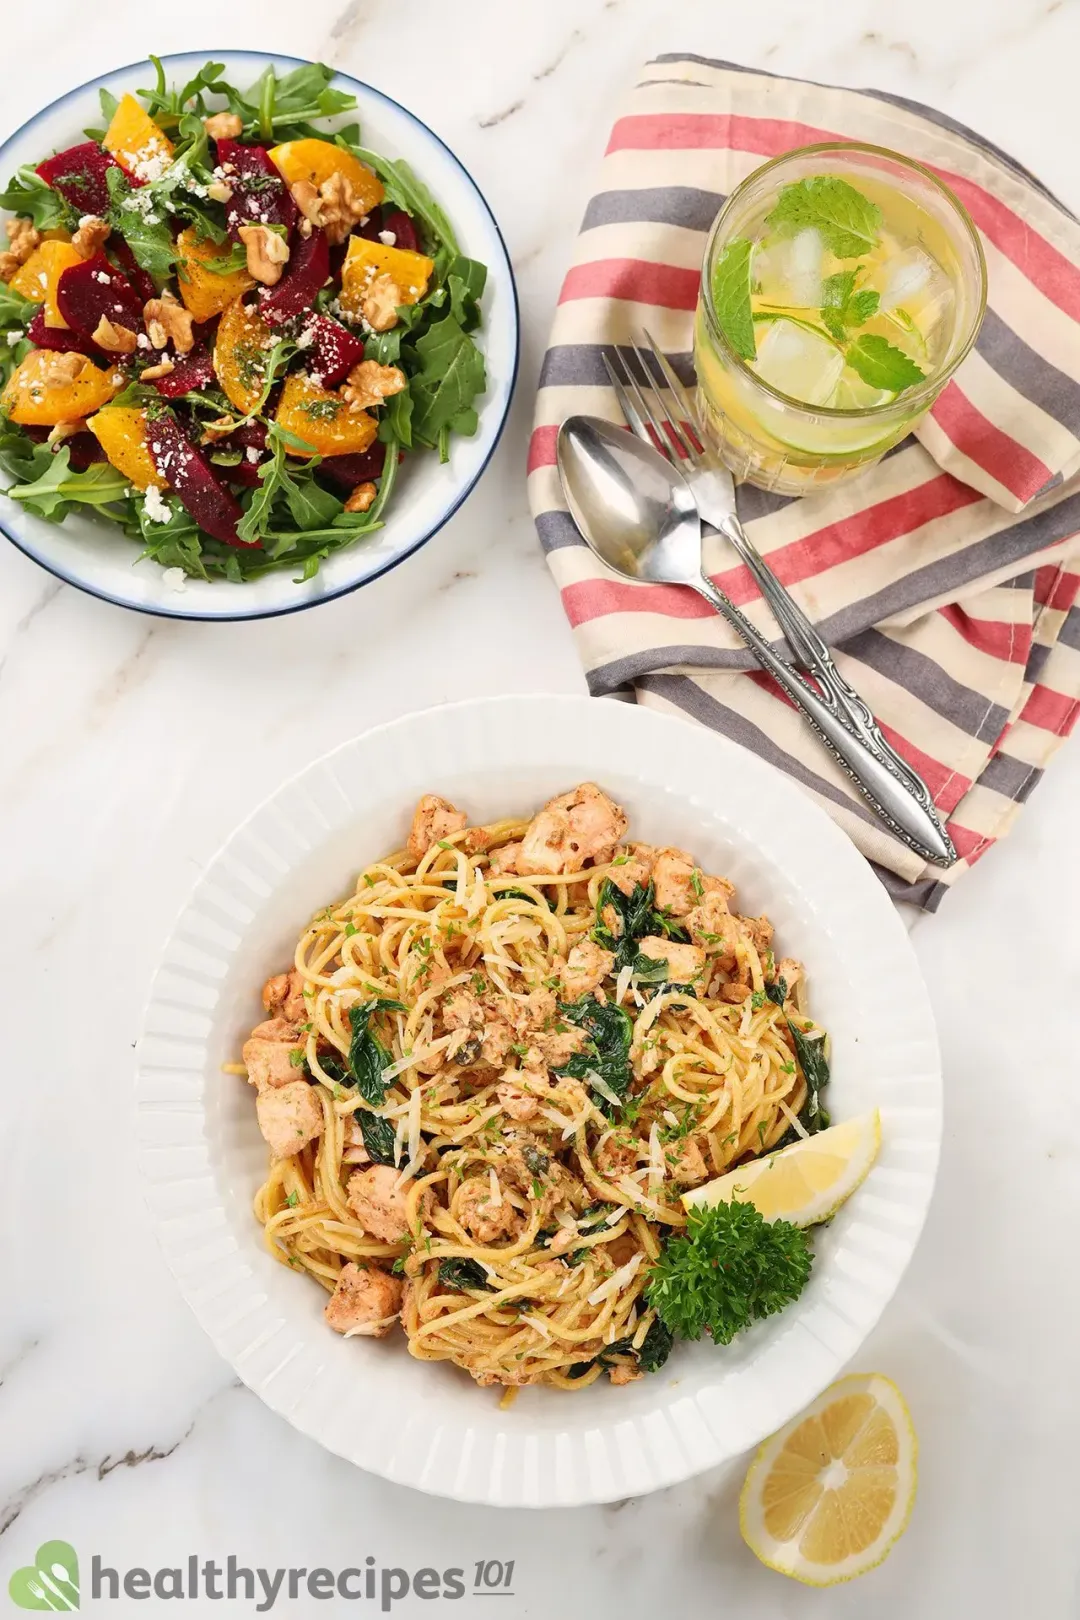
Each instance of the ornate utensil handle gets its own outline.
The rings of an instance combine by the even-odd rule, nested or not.
[[[835,702],[824,699],[786,660],[780,658],[752,624],[704,575],[694,588],[732,625],[763,667],[774,678],[808,720],[877,815],[901,841],[925,859],[946,867],[955,860],[955,850],[934,814],[860,734],[850,728]]]

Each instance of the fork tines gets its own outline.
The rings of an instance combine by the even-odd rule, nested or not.
[[[654,368],[637,342],[631,341],[630,347],[645,384],[643,388],[627,358],[617,346],[603,356],[604,365],[620,406],[631,428],[637,435],[669,456],[674,452],[696,463],[702,459],[704,442],[694,407],[684,386],[650,334],[644,331]],[[675,402],[677,415],[669,408],[664,388],[655,380],[657,370]]]

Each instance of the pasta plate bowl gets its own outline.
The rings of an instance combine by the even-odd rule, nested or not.
[[[504,1506],[569,1506],[641,1495],[730,1460],[755,1445],[811,1401],[857,1353],[901,1281],[927,1214],[937,1168],[942,1124],[940,1060],[929,1001],[904,926],[868,865],[822,811],[781,775],[734,744],[664,713],[574,696],[517,696],[471,701],[418,713],[368,732],[300,771],[254,811],[205,870],[173,931],[154,981],[138,1046],[137,1121],[142,1182],[164,1254],[196,1316],[240,1378],[274,1410],[330,1450],[387,1479],[458,1500]],[[384,1340],[337,1337],[323,1323],[324,1292],[268,1255],[250,1205],[267,1166],[249,1087],[223,1070],[260,1016],[260,985],[287,960],[313,911],[351,890],[358,868],[403,843],[415,802],[425,791],[445,794],[479,822],[525,813],[588,777],[625,806],[635,839],[688,848],[705,868],[734,881],[742,911],[769,914],[779,952],[805,962],[813,1013],[831,1034],[833,1075],[827,1102],[834,1121],[880,1108],[883,1148],[865,1183],[815,1239],[812,1279],[796,1303],[723,1347],[679,1343],[662,1370],[620,1388],[602,1379],[578,1391],[525,1388],[508,1408],[452,1365],[412,1359],[399,1331]]]

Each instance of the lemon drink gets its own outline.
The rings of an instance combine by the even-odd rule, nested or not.
[[[974,341],[985,304],[985,266],[977,234],[957,199],[930,172],[880,148],[841,145],[801,149],[759,169],[733,193],[713,228],[705,258],[695,333],[695,357],[703,415],[729,466],[741,477],[783,493],[798,494],[851,476],[904,436],[931,404]]]

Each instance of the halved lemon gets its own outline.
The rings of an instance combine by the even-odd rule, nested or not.
[[[709,1206],[736,1199],[751,1202],[767,1220],[784,1219],[802,1227],[829,1219],[865,1178],[879,1152],[881,1135],[878,1109],[803,1139],[766,1157],[748,1163],[681,1196],[684,1207]]]
[[[762,1445],[749,1470],[740,1498],[740,1530],[749,1547],[766,1566],[811,1586],[828,1586],[852,1579],[881,1563],[907,1526],[917,1489],[917,1441],[906,1402],[892,1381],[880,1374],[849,1375],[830,1386],[808,1409]]]

